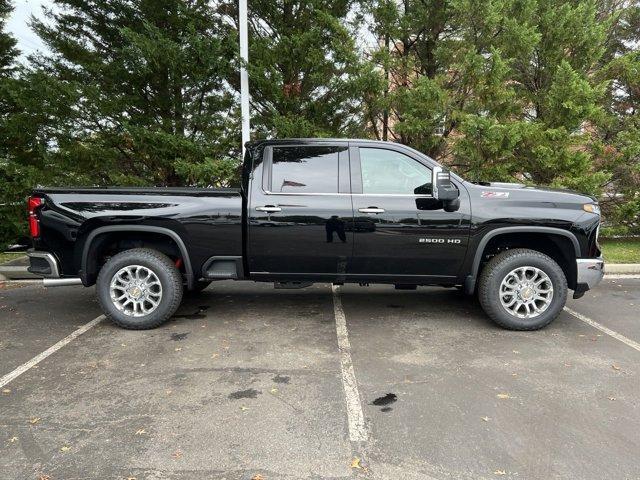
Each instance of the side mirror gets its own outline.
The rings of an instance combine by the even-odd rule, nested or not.
[[[445,203],[455,200],[459,197],[459,191],[451,181],[450,172],[439,166],[433,167],[433,197]]]

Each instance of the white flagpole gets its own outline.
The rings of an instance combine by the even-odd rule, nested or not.
[[[246,67],[248,63],[248,30],[247,7],[247,0],[239,0],[239,31],[240,53],[242,64],[240,70],[241,110],[242,124],[242,153],[244,159],[245,148],[245,144],[250,138],[250,123],[249,100],[249,88],[248,73]]]

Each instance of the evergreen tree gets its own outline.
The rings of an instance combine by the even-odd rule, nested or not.
[[[26,177],[11,155],[11,143],[7,133],[9,123],[15,110],[9,92],[14,80],[18,52],[15,39],[5,32],[6,21],[12,10],[11,2],[5,0],[0,0],[0,252],[8,244],[15,241],[24,230],[25,205],[21,198],[24,191]]]
[[[347,18],[352,10],[352,0],[251,0],[249,4],[249,71],[252,113],[252,129],[256,137],[341,137],[358,136],[363,133],[362,98],[368,87],[367,82],[371,80],[371,73],[360,59],[355,43],[356,31]],[[233,31],[237,28],[236,1],[227,3],[226,10],[233,19]],[[235,76],[231,81],[239,89],[238,81]]]
[[[53,53],[32,58],[33,69],[50,77],[57,86],[58,96],[72,100],[71,115],[61,121],[71,127],[55,135],[54,161],[76,173],[77,180],[83,183],[114,184],[182,185],[186,184],[225,185],[232,179],[239,159],[238,121],[234,100],[225,87],[236,48],[235,38],[221,35],[221,22],[208,0],[56,0],[56,11],[48,11],[45,21],[34,20],[34,29]]]
[[[594,149],[597,167],[611,171],[611,177],[606,186],[603,206],[610,223],[622,227],[620,233],[640,233],[640,121],[637,116],[640,109],[640,54],[638,42],[640,35],[640,5],[636,2],[625,1],[621,10],[619,3],[604,1],[601,6],[602,16],[612,19],[610,31],[605,44],[605,53],[600,77],[609,81],[603,103],[607,114],[605,122],[601,122],[599,132],[601,142]]]
[[[404,1],[382,0],[368,5],[381,46],[374,55],[387,87],[377,97],[385,100],[375,105],[378,126],[387,124],[391,138],[411,145],[446,163],[453,164],[470,178],[478,180],[499,179],[561,184],[595,192],[607,175],[594,174],[585,128],[601,117],[600,99],[604,89],[593,74],[602,58],[608,24],[599,17],[594,1],[540,0],[536,2],[505,0]]]

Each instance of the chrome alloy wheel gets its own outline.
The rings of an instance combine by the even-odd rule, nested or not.
[[[156,274],[148,268],[140,265],[129,265],[118,270],[112,278],[110,285],[110,296],[113,303],[118,310],[129,316],[136,317],[146,316],[156,310],[160,304],[162,297],[162,286]]]
[[[524,266],[515,269],[508,273],[501,282],[499,295],[502,306],[509,314],[519,318],[533,318],[542,314],[551,304],[553,297],[553,286],[551,280],[547,274],[538,268],[530,266]]]

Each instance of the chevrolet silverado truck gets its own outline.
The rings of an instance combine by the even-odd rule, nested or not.
[[[561,313],[570,289],[576,299],[600,282],[605,272],[598,241],[600,210],[595,198],[570,191],[538,188],[517,184],[471,183],[450,172],[424,154],[400,144],[365,140],[292,139],[256,141],[246,144],[240,189],[186,188],[37,188],[27,202],[33,248],[29,252],[31,273],[42,275],[44,285],[95,285],[98,300],[106,316],[122,328],[151,329],[170,319],[180,304],[185,291],[199,291],[215,281],[228,279],[273,282],[277,288],[302,288],[315,282],[346,283],[386,283],[405,290],[427,285],[457,287],[469,295],[476,294],[485,313],[502,328],[532,331],[546,326]]]

